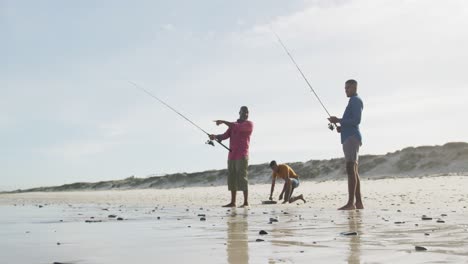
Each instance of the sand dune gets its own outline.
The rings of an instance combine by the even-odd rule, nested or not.
[[[401,177],[415,177],[441,175],[468,175],[468,143],[448,143],[442,146],[433,146],[409,147],[402,150],[384,155],[367,155],[360,157],[360,173],[363,178],[375,179]],[[220,186],[226,184],[226,170],[214,170],[194,173],[181,173],[155,177],[140,178],[132,177],[122,180],[91,183],[76,183],[59,186],[35,188],[21,191],[35,192],[40,191],[114,190],[139,189],[153,188],[160,189],[202,186]],[[323,180],[345,179],[345,173],[342,158],[326,160],[312,160],[305,162],[288,163],[300,175],[302,180],[325,181]],[[267,163],[249,166],[249,180],[251,184],[260,184],[268,182],[271,172]]]

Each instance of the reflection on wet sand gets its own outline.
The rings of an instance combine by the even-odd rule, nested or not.
[[[349,241],[349,253],[348,258],[347,260],[349,264],[360,264],[361,248],[361,238],[360,240],[361,232],[361,226],[362,222],[361,217],[361,213],[358,209],[357,211],[348,211],[348,219],[349,231],[352,231],[357,232],[358,235],[354,236],[351,237]]]
[[[248,228],[248,221],[247,219],[248,215],[247,211],[238,212],[234,209],[229,217],[227,217],[227,262],[230,264],[249,263],[248,244],[248,236],[247,232]]]
[[[302,231],[303,227],[298,225],[302,223],[299,222],[288,220],[290,214],[291,216],[296,214],[296,211],[289,209],[287,217],[281,220],[283,224],[272,224],[272,230],[271,235],[273,239],[271,240],[271,244],[279,248],[283,247],[294,246],[307,246],[312,243],[305,242],[297,239],[302,236]],[[283,221],[287,221],[284,224]]]
[[[303,240],[302,227],[298,225],[301,223],[295,221],[291,221],[289,217],[295,215],[296,211],[290,208],[287,215],[284,215],[283,212],[279,214],[286,217],[281,218],[279,223],[272,224],[272,228],[270,233],[271,237],[272,253],[268,260],[269,264],[285,263],[289,263],[293,262],[294,255],[283,255],[284,249],[302,247],[311,245],[311,242],[306,242]],[[278,214],[274,213],[276,214],[270,215],[274,218],[278,219]]]

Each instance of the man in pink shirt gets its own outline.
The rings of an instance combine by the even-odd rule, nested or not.
[[[230,122],[222,120],[217,120],[215,121],[217,125],[224,124],[228,126],[227,130],[224,134],[218,135],[211,135],[208,137],[212,140],[216,140],[221,141],[230,138],[230,150],[228,157],[228,188],[231,193],[231,202],[223,207],[236,207],[236,197],[237,191],[243,191],[244,197],[244,203],[241,207],[249,206],[248,199],[248,172],[247,174],[249,151],[250,137],[253,130],[253,123],[247,120],[250,112],[246,106],[242,106],[239,113],[240,117],[236,122]]]

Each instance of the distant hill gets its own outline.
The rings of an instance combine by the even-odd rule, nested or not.
[[[360,174],[362,178],[375,179],[393,177],[415,177],[439,175],[468,175],[468,143],[458,142],[454,143],[448,143],[442,146],[430,146],[410,147],[384,155],[365,155],[360,157]],[[91,183],[81,182],[52,187],[43,187],[14,191],[17,192],[39,192],[93,190],[119,190],[152,188],[159,189],[201,186],[217,186],[226,184],[227,169],[190,173],[179,173],[162,176],[143,178],[130,177],[122,180],[106,181]],[[326,160],[312,160],[305,162],[288,163],[300,176],[302,180],[312,180],[319,181],[341,179],[346,178],[343,158]],[[266,183],[270,182],[271,171],[267,164],[249,165],[249,180],[250,184]]]

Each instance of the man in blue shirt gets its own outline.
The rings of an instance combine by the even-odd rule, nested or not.
[[[338,118],[332,115],[329,119],[330,122],[335,124],[339,123],[341,126],[336,128],[341,135],[341,141],[346,163],[346,169],[348,177],[348,200],[347,204],[337,210],[345,210],[364,209],[361,197],[360,184],[360,180],[358,170],[358,159],[359,149],[362,144],[362,137],[359,128],[363,107],[363,103],[357,93],[357,81],[353,80],[348,80],[345,84],[345,89],[346,95],[350,98],[342,118]]]

